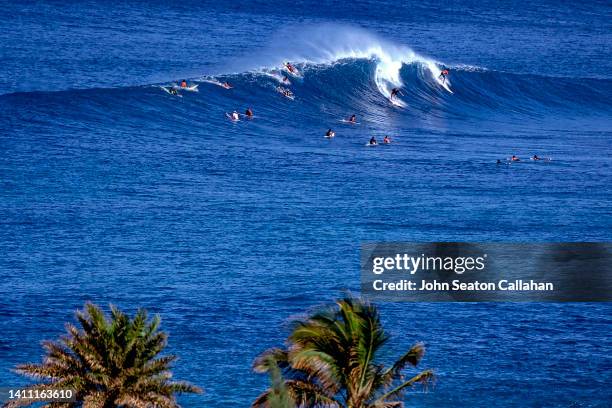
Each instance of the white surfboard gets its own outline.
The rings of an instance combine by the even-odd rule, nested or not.
[[[282,69],[290,75],[297,78],[302,78],[302,75],[298,69],[294,66],[293,65],[293,70],[289,70],[289,69],[286,63],[285,63]]]
[[[397,107],[401,107],[402,108],[407,106],[405,102],[404,102],[400,99],[396,97],[397,98],[390,99],[392,98],[388,98],[389,102],[393,105]]]
[[[232,117],[232,115],[226,112],[225,114],[228,119],[233,122],[237,122],[241,120],[240,119],[236,119]]]
[[[439,76],[435,78],[437,83],[446,90],[450,93],[453,94],[454,92],[450,89],[449,85],[448,80],[444,81],[441,79],[440,80]]]
[[[223,83],[215,79],[204,79],[203,82],[204,82],[216,85],[221,87],[225,89],[231,89],[234,87],[232,86],[227,86]]]
[[[283,92],[288,91],[290,91],[286,88],[280,87],[275,88],[277,92],[286,98],[290,99],[291,100],[295,100],[295,95],[291,94],[292,95],[287,95]]]
[[[169,90],[172,88],[161,86],[160,87],[161,89],[167,93],[173,96],[180,97],[182,98],[182,95],[178,94],[179,93],[174,94]]]
[[[198,88],[199,84],[195,84],[186,87],[182,87],[178,85],[173,85],[173,88],[177,90],[180,90],[192,92],[198,92]]]

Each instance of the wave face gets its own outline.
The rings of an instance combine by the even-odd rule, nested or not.
[[[367,106],[388,105],[391,89],[402,88],[405,95],[396,105],[409,107],[418,112],[435,110],[439,113],[479,115],[488,114],[492,111],[543,116],[547,111],[566,108],[568,112],[609,111],[611,104],[609,96],[612,82],[606,79],[558,78],[539,75],[514,74],[463,64],[447,64],[418,54],[408,47],[387,41],[365,30],[349,26],[336,24],[323,24],[301,30],[297,36],[294,31],[283,31],[277,34],[268,48],[245,60],[237,60],[239,76],[247,65],[249,70],[269,75],[278,80],[281,76],[276,68],[281,67],[285,61],[290,61],[305,71],[306,79],[298,83],[304,99],[333,102],[347,107],[356,106],[358,111],[367,110]],[[445,90],[438,78],[443,66],[451,69]]]
[[[608,79],[554,77],[530,74],[516,74],[462,64],[446,64],[418,54],[408,47],[394,44],[377,37],[364,30],[346,26],[320,25],[301,31],[299,37],[289,32],[279,32],[269,47],[248,58],[237,59],[225,65],[228,73],[215,76],[195,77],[189,82],[199,84],[199,93],[185,93],[180,104],[173,104],[175,98],[160,91],[158,85],[168,85],[176,82],[110,89],[91,89],[86,92],[67,90],[59,98],[80,98],[99,101],[119,95],[121,100],[131,99],[134,107],[141,105],[146,110],[152,103],[161,116],[173,115],[177,108],[188,107],[182,114],[188,114],[190,103],[201,104],[205,101],[212,113],[207,116],[211,121],[224,117],[218,113],[250,106],[260,112],[271,112],[266,120],[305,120],[327,122],[326,113],[339,116],[355,113],[375,123],[383,123],[392,115],[402,114],[407,117],[442,118],[467,121],[495,116],[497,120],[512,122],[516,118],[544,118],[574,116],[606,116],[611,108],[612,81]],[[283,100],[275,90],[286,74],[297,99],[292,103]],[[288,74],[282,68],[285,61],[291,61],[300,71],[299,78]],[[391,104],[389,99],[392,88],[400,88],[403,94]],[[231,92],[214,85],[220,81],[228,81],[235,85]],[[442,67],[447,67],[451,72],[443,85],[439,78]],[[113,104],[104,103],[106,110],[96,112],[102,115],[112,114]],[[29,98],[24,93],[9,98]],[[166,112],[163,106],[173,106]]]

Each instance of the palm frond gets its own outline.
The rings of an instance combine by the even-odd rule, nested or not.
[[[255,359],[253,363],[252,368],[255,372],[262,373],[268,372],[271,368],[271,364],[278,365],[282,365],[288,361],[288,352],[279,348],[272,348],[267,350],[261,354]]]
[[[433,380],[434,374],[432,370],[425,370],[411,378],[410,380],[404,382],[385,394],[378,398],[377,401],[384,401],[390,399],[401,398],[403,391],[407,388],[419,383],[421,384],[425,384]]]
[[[254,360],[254,371],[265,372],[283,367],[284,385],[297,405],[302,407],[398,408],[404,406],[400,399],[404,390],[417,383],[425,383],[434,377],[432,371],[425,371],[403,383],[402,371],[409,365],[417,366],[425,351],[423,344],[417,344],[387,369],[377,362],[377,357],[389,338],[383,329],[377,308],[362,300],[349,297],[337,301],[334,307],[322,309],[294,322],[287,340],[287,349],[270,349]],[[272,387],[253,401],[253,407],[269,407],[277,394]],[[279,359],[270,361],[275,356]]]
[[[425,347],[423,343],[417,343],[393,364],[383,375],[383,380],[386,384],[390,384],[394,380],[398,379],[402,379],[402,370],[404,370],[406,366],[411,365],[416,367],[422,358],[425,353]]]
[[[109,319],[98,306],[88,302],[83,309],[76,312],[76,318],[81,328],[69,324],[65,325],[67,334],[55,342],[47,341],[42,344],[46,353],[41,364],[23,364],[16,367],[16,372],[41,380],[47,380],[46,387],[63,385],[74,389],[80,402],[88,408],[104,407],[111,405],[137,408],[162,407],[177,408],[175,395],[182,393],[201,393],[201,389],[189,383],[180,381],[171,381],[171,366],[177,357],[173,355],[160,355],[167,343],[167,334],[159,330],[160,320],[158,316],[149,319],[144,309],[138,310],[133,319],[112,305]]]

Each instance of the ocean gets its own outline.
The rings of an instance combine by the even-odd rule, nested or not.
[[[168,351],[179,355],[174,375],[205,388],[205,394],[179,397],[182,407],[246,407],[268,386],[268,379],[250,370],[255,357],[269,347],[282,345],[293,317],[350,292],[359,294],[359,246],[363,241],[606,242],[612,240],[612,7],[608,1],[567,2],[469,1],[450,2],[377,0],[301,2],[128,1],[116,4],[95,0],[70,2],[5,1],[0,24],[0,387],[28,381],[10,370],[17,364],[42,359],[41,340],[58,338],[83,302],[111,303],[133,313],[140,306],[162,316],[162,328],[170,334]],[[383,356],[391,361],[418,340],[428,347],[422,366],[436,371],[436,384],[406,396],[407,407],[471,406],[606,407],[612,400],[612,307],[605,303],[379,303],[383,320],[392,337]],[[184,79],[198,86],[198,92],[179,91],[178,97],[162,90]],[[231,122],[225,114],[252,108],[255,118]],[[388,98],[392,87],[402,87],[401,106],[390,105]],[[436,79],[442,67],[449,68],[448,91]],[[365,146],[372,136],[380,142],[386,134],[392,139],[391,145]],[[276,89],[280,85],[290,88],[296,99],[284,98]],[[281,70],[290,61],[300,72],[299,78]],[[341,122],[354,113],[359,124]],[[323,137],[330,127],[337,134],[332,140]],[[229,82],[234,88],[225,89],[216,82]],[[528,160],[534,154],[551,160]],[[279,83],[285,74],[292,85]],[[512,154],[523,160],[509,164]]]

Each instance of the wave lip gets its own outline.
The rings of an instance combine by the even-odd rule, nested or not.
[[[349,60],[371,60],[377,62],[373,80],[377,88],[384,97],[390,98],[392,88],[405,86],[400,72],[403,66],[416,63],[423,64],[434,79],[440,74],[439,63],[433,60],[417,54],[410,47],[396,45],[360,28],[341,24],[320,24],[318,25],[283,31],[278,33],[268,48],[258,53],[257,57],[249,56],[248,60],[239,60],[233,65],[240,67],[236,72],[245,72],[244,66],[248,66],[247,71],[264,73],[269,75],[276,72],[287,61],[305,66],[320,65],[332,65],[340,61]]]

